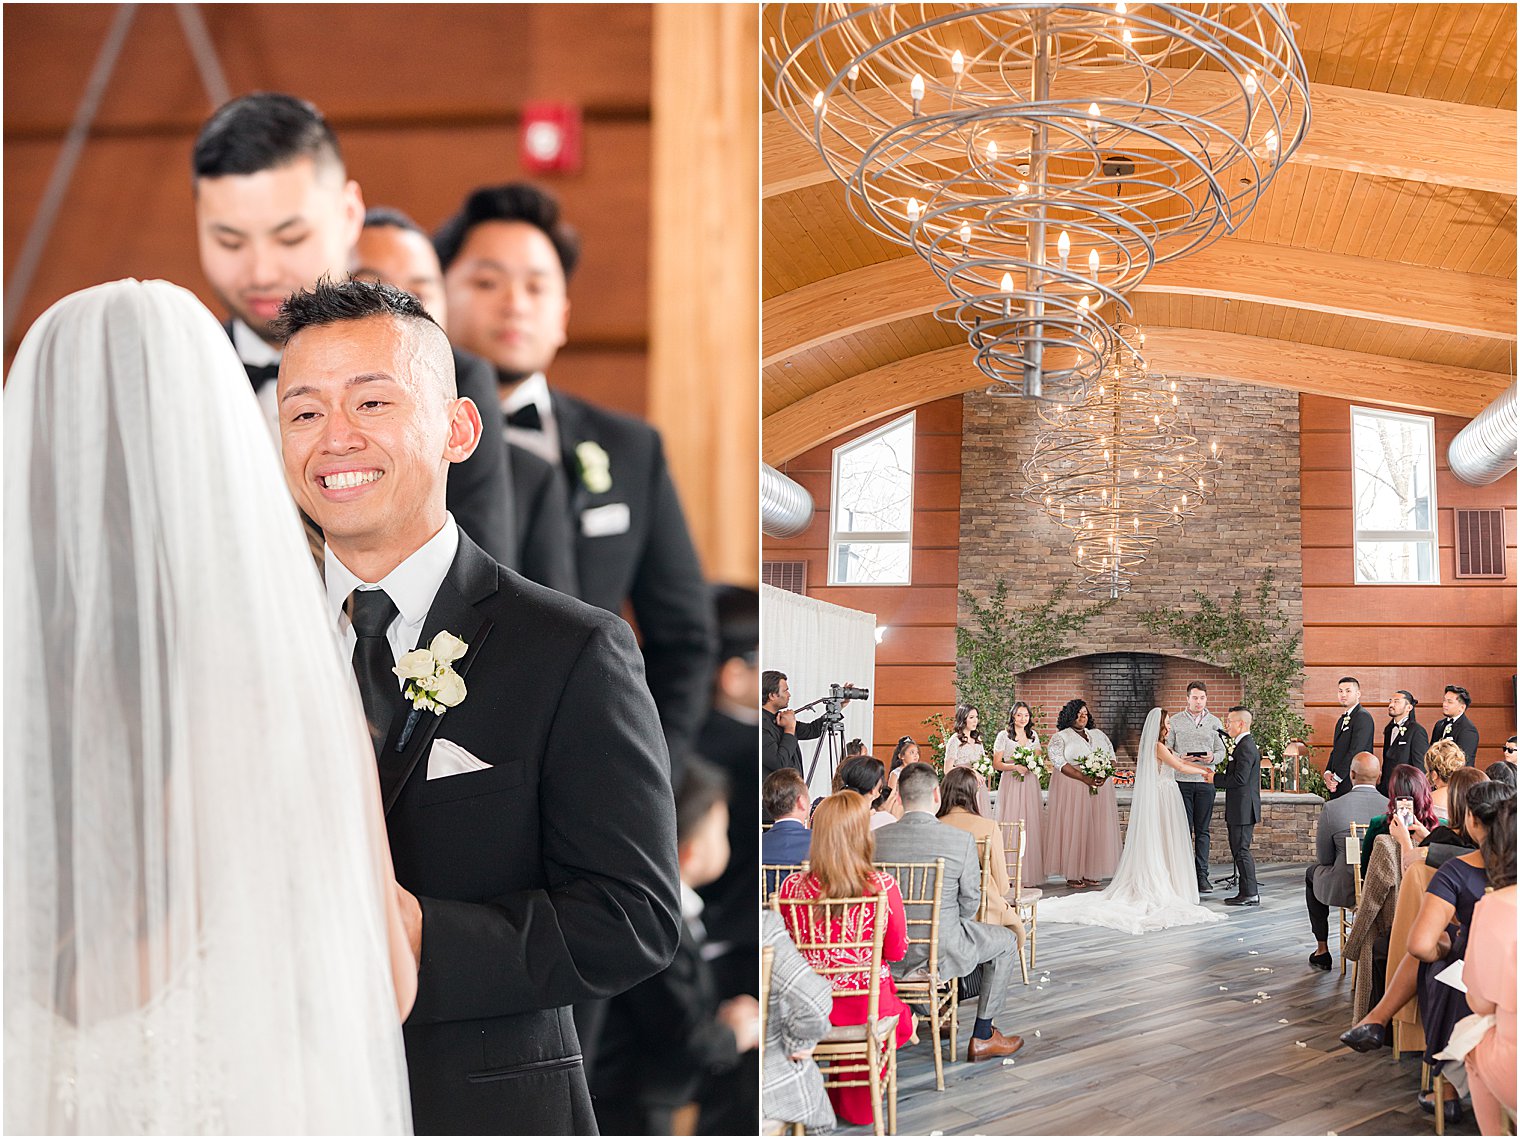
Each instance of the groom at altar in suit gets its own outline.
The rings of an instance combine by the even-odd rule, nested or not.
[[[1336,721],[1331,753],[1325,769],[1326,782],[1330,789],[1329,800],[1335,800],[1348,793],[1351,788],[1351,766],[1353,757],[1364,752],[1372,752],[1374,744],[1375,724],[1371,713],[1360,705],[1360,683],[1355,677],[1345,676],[1338,681],[1337,699],[1344,712]]]
[[[1229,845],[1239,883],[1238,894],[1223,901],[1228,906],[1259,906],[1259,892],[1251,847],[1255,825],[1261,821],[1260,774],[1261,754],[1250,734],[1253,715],[1247,708],[1237,706],[1230,710],[1225,720],[1225,731],[1234,741],[1234,747],[1224,773],[1216,778],[1216,784],[1225,791],[1225,816]]]
[[[404,1028],[415,1129],[420,1134],[593,1134],[595,1122],[570,1005],[624,991],[670,963],[681,922],[669,760],[631,630],[620,618],[531,582],[494,562],[458,527],[444,506],[447,471],[470,453],[482,431],[478,408],[455,395],[449,341],[414,297],[385,285],[351,281],[291,295],[275,325],[285,346],[278,383],[281,442],[287,482],[298,504],[324,530],[324,581],[336,628],[352,660],[375,744],[381,792],[403,916],[419,964],[417,1000]]]

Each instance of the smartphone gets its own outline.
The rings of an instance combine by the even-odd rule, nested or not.
[[[1409,798],[1400,798],[1395,800],[1396,815],[1406,828],[1412,826],[1414,820],[1413,807],[1413,800]]]

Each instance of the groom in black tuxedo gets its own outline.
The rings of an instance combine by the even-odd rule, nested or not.
[[[1217,778],[1217,785],[1225,791],[1225,816],[1229,843],[1239,883],[1238,894],[1223,901],[1226,906],[1259,906],[1259,893],[1251,845],[1255,826],[1261,819],[1260,778],[1261,754],[1250,734],[1252,712],[1240,706],[1231,709],[1225,720],[1225,730],[1235,742],[1231,757],[1223,774]]]
[[[351,281],[294,294],[281,309],[280,427],[286,477],[295,499],[326,534],[325,584],[336,627],[353,662],[376,746],[381,793],[404,920],[419,963],[418,998],[404,1028],[415,1127],[418,1134],[593,1134],[595,1123],[570,1005],[624,991],[665,967],[675,952],[681,920],[668,757],[632,633],[620,618],[528,581],[497,564],[462,533],[444,506],[447,471],[471,453],[482,428],[471,401],[455,397],[449,341],[414,297],[388,286]],[[416,710],[393,666],[411,675],[436,644],[427,666],[435,708]]]

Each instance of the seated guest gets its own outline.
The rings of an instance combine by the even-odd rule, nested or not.
[[[1428,833],[1418,819],[1408,829],[1391,819],[1388,831],[1400,845],[1403,870],[1420,861],[1436,869],[1446,861],[1475,849],[1477,844],[1466,824],[1466,803],[1472,787],[1486,780],[1486,776],[1475,768],[1462,767],[1453,773],[1447,788],[1450,805],[1451,821],[1439,825]]]
[[[764,1120],[801,1124],[811,1133],[833,1131],[837,1121],[825,1093],[822,1074],[812,1056],[815,1045],[828,1033],[833,1000],[831,982],[812,970],[789,938],[782,920],[774,911],[766,909],[761,916],[761,943],[773,949],[768,1005],[766,1010],[760,1111]]]
[[[852,790],[865,796],[872,806],[871,827],[874,831],[897,821],[897,817],[885,806],[894,793],[886,784],[883,764],[873,757],[861,755],[846,760],[841,766],[838,773],[840,789]]]
[[[1379,784],[1379,793],[1388,794],[1388,782],[1395,767],[1406,764],[1422,770],[1422,758],[1428,748],[1428,732],[1417,721],[1414,710],[1419,703],[1408,690],[1398,690],[1390,699],[1388,707],[1389,720],[1383,731],[1382,777]]]
[[[1445,715],[1432,726],[1430,737],[1432,743],[1450,740],[1460,748],[1468,765],[1475,765],[1480,740],[1478,730],[1466,714],[1472,700],[1466,688],[1455,685],[1447,685],[1444,690],[1442,708]]]
[[[982,979],[975,1024],[966,1057],[972,1062],[1015,1054],[1024,1045],[1021,1036],[1005,1036],[992,1025],[1004,1002],[1017,955],[1017,936],[1008,928],[975,921],[981,898],[981,873],[972,836],[940,822],[933,816],[940,803],[939,779],[933,768],[923,762],[903,767],[897,790],[904,806],[903,819],[875,833],[877,857],[881,862],[924,863],[944,858],[944,872],[940,887],[939,967],[942,977],[963,976],[982,966]],[[900,975],[926,966],[928,945],[913,944],[901,962]]]
[[[1390,974],[1383,997],[1353,1028],[1341,1036],[1342,1041],[1358,1051],[1372,1051],[1383,1046],[1387,1039],[1387,1028],[1396,1013],[1416,997],[1419,960],[1406,952]],[[1469,791],[1478,784],[1486,781],[1482,773],[1472,770],[1454,776],[1451,786],[1454,838],[1466,845],[1454,848],[1457,857],[1476,848],[1476,842],[1467,837]],[[1398,818],[1389,822],[1390,837],[1405,850],[1406,859],[1412,849],[1422,860],[1428,853],[1427,848],[1413,848],[1410,833]]]
[[[1333,961],[1328,946],[1330,908],[1354,905],[1354,881],[1351,866],[1346,862],[1345,843],[1352,823],[1366,825],[1377,815],[1384,804],[1376,789],[1380,771],[1379,761],[1371,752],[1363,751],[1351,758],[1349,771],[1350,789],[1344,794],[1327,802],[1322,809],[1316,834],[1316,862],[1305,871],[1306,903],[1317,948],[1308,959],[1312,967],[1328,971]]]
[[[846,742],[844,755],[846,759],[852,758],[858,756],[862,756],[866,754],[866,747],[862,739],[856,738]]]
[[[1389,820],[1396,815],[1400,798],[1411,801],[1412,821],[1417,821],[1429,832],[1436,828],[1436,817],[1431,798],[1431,790],[1426,776],[1418,767],[1400,763],[1387,781],[1387,811],[1371,819],[1362,840],[1361,869],[1365,878],[1371,852],[1377,836],[1389,833]]]
[[[1464,1057],[1472,1102],[1482,1135],[1504,1134],[1500,1106],[1513,1116],[1516,1111],[1516,974],[1517,946],[1515,813],[1513,796],[1508,810],[1500,810],[1486,831],[1482,851],[1490,891],[1475,905],[1463,972],[1468,1005],[1475,1014],[1492,1017],[1494,1023]]]
[[[999,823],[976,814],[978,782],[974,772],[969,768],[959,767],[947,772],[941,785],[941,803],[936,815],[942,823],[970,834],[974,841],[985,839],[987,844],[987,861],[984,867],[982,888],[986,901],[986,910],[982,920],[990,924],[1001,925],[1013,930],[1020,943],[1025,941],[1025,929],[1014,905],[1008,901],[1011,887]]]
[[[896,742],[887,773],[887,783],[893,793],[887,804],[887,808],[899,820],[903,812],[900,799],[897,793],[897,781],[901,770],[906,764],[919,762],[919,748],[911,736],[903,736]]]
[[[1448,739],[1432,744],[1425,754],[1424,765],[1432,790],[1432,799],[1438,822],[1445,823],[1449,818],[1447,806],[1447,785],[1453,774],[1467,765],[1467,761],[1460,748]]]
[[[895,1016],[894,1041],[898,1049],[914,1034],[914,1018],[910,1009],[898,998],[888,963],[902,960],[908,946],[905,910],[896,880],[872,867],[873,847],[868,805],[860,794],[846,790],[824,798],[815,811],[810,870],[792,874],[782,884],[778,895],[783,899],[827,900],[869,896],[885,891],[887,899],[878,1009],[881,1018]],[[863,972],[833,976],[833,989],[862,990],[860,994],[834,997],[830,1018],[836,1027],[865,1024],[868,1010],[868,975]],[[828,1088],[838,1118],[852,1124],[870,1124],[874,1114],[867,1085]],[[795,942],[822,940],[812,925],[824,911],[790,905],[781,913]],[[850,940],[870,937],[874,929],[872,912],[862,907],[842,918]],[[842,964],[834,960],[809,961],[816,967]],[[808,959],[814,951],[804,949],[803,956]],[[838,939],[838,929],[831,932],[831,939]]]
[[[1484,769],[1491,780],[1504,783],[1512,788],[1516,786],[1516,764],[1511,758],[1496,761]],[[1512,757],[1514,737],[1511,737],[1511,742],[1506,745],[1506,754]]]
[[[676,957],[663,972],[610,999],[591,1080],[598,1127],[603,1134],[671,1135],[673,1110],[693,1100],[707,1079],[734,1067],[758,1042],[759,1014],[757,999],[745,993],[719,1003],[711,966],[703,955],[702,902],[695,889],[719,878],[729,858],[726,779],[718,768],[698,758],[689,758],[676,803],[677,841],[683,917]]]
[[[761,836],[761,863],[768,865],[798,864],[808,859],[812,832],[808,828],[810,805],[807,788],[800,773],[785,767],[767,775],[763,783],[762,794],[764,809],[776,822]],[[777,888],[778,882],[767,883],[767,894]]]

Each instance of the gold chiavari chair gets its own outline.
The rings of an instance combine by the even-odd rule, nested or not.
[[[1037,907],[1042,894],[1042,888],[1024,886],[1022,879],[1027,836],[1023,818],[1016,820],[999,821],[999,825],[1003,835],[1005,858],[1010,870],[1011,892],[1010,898],[1027,928],[1027,963],[1022,945],[1019,950],[1021,968],[1024,984],[1029,984],[1029,971],[1035,967],[1037,924]]]
[[[896,1030],[897,1014],[880,1014],[880,994],[884,936],[888,915],[887,897],[884,891],[873,896],[833,899],[772,898],[771,904],[780,915],[795,945],[816,972],[832,981],[834,998],[866,996],[867,1012],[864,1024],[833,1027],[814,1049],[814,1058],[823,1072],[825,1087],[867,1086],[872,1102],[873,1129],[876,1135],[895,1134],[897,1101]],[[866,923],[859,916],[852,922],[850,911],[857,908],[874,914],[869,935],[859,933]],[[859,977],[865,972],[866,988],[859,987]],[[885,1120],[882,1111],[883,1092],[886,1099]]]
[[[762,905],[768,905],[780,886],[792,873],[805,872],[810,865],[806,860],[800,863],[782,864],[761,864],[760,893]]]
[[[1354,893],[1354,904],[1350,907],[1339,907],[1340,950],[1340,974],[1344,977],[1346,970],[1345,944],[1354,918],[1356,904],[1360,902],[1361,886],[1361,841],[1367,825],[1352,822],[1344,843],[1347,863],[1353,875]]]
[[[905,906],[909,946],[923,945],[927,955],[924,965],[903,975],[896,982],[897,995],[906,1003],[920,1004],[928,1008],[938,1090],[944,1091],[942,1041],[947,1040],[950,1060],[955,1061],[958,1029],[957,977],[940,977],[938,956],[941,915],[941,882],[944,874],[943,859],[937,859],[932,863],[876,863],[877,869],[892,876],[897,882]]]

